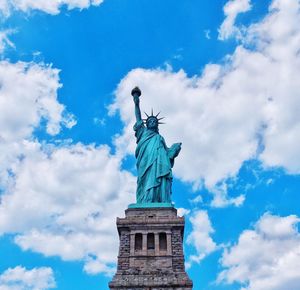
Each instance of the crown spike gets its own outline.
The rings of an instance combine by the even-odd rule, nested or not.
[[[149,115],[145,112],[144,112],[147,117],[148,119],[149,117]]]
[[[165,118],[166,117],[160,117],[162,118],[158,118],[158,122],[159,121]]]
[[[161,112],[160,112],[155,116],[158,117]]]
[[[151,116],[155,116],[153,114],[153,107],[151,110]]]

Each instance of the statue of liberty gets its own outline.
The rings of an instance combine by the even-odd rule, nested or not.
[[[174,164],[174,160],[178,155],[181,149],[181,143],[175,143],[169,149],[167,146],[163,137],[159,134],[158,125],[163,123],[159,121],[164,118],[158,118],[159,114],[153,116],[153,109],[151,115],[146,114],[147,118],[146,119],[142,119],[139,105],[141,93],[140,89],[137,87],[131,91],[135,105],[135,110],[136,122],[134,126],[135,135],[137,140],[137,145],[135,153],[137,161],[137,171],[138,175],[136,196],[137,200],[137,206],[152,203],[157,203],[171,205],[172,168]]]

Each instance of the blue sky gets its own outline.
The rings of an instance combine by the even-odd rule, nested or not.
[[[134,107],[130,91],[137,84],[142,90],[141,111],[161,111],[167,122],[159,129],[167,143],[182,142],[183,146],[174,168],[173,199],[180,213],[186,216],[185,245],[186,267],[196,290],[221,290],[300,289],[300,235],[299,231],[300,143],[300,56],[300,0],[220,0],[190,1],[98,0],[0,0],[0,259],[0,290],[31,290],[56,289],[63,290],[108,289],[107,285],[115,271],[118,243],[115,221],[135,198],[136,177],[134,153]]]

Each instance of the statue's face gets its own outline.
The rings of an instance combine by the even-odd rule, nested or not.
[[[158,120],[155,118],[150,118],[147,120],[147,124],[146,124],[148,129],[157,129],[158,127]]]

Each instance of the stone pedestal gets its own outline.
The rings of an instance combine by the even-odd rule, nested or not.
[[[193,284],[185,272],[184,263],[183,245],[184,223],[184,217],[177,217],[177,209],[170,207],[168,208],[130,208],[125,211],[126,218],[117,218],[117,225],[120,241],[117,272],[109,284],[110,289],[118,290],[191,290]]]

